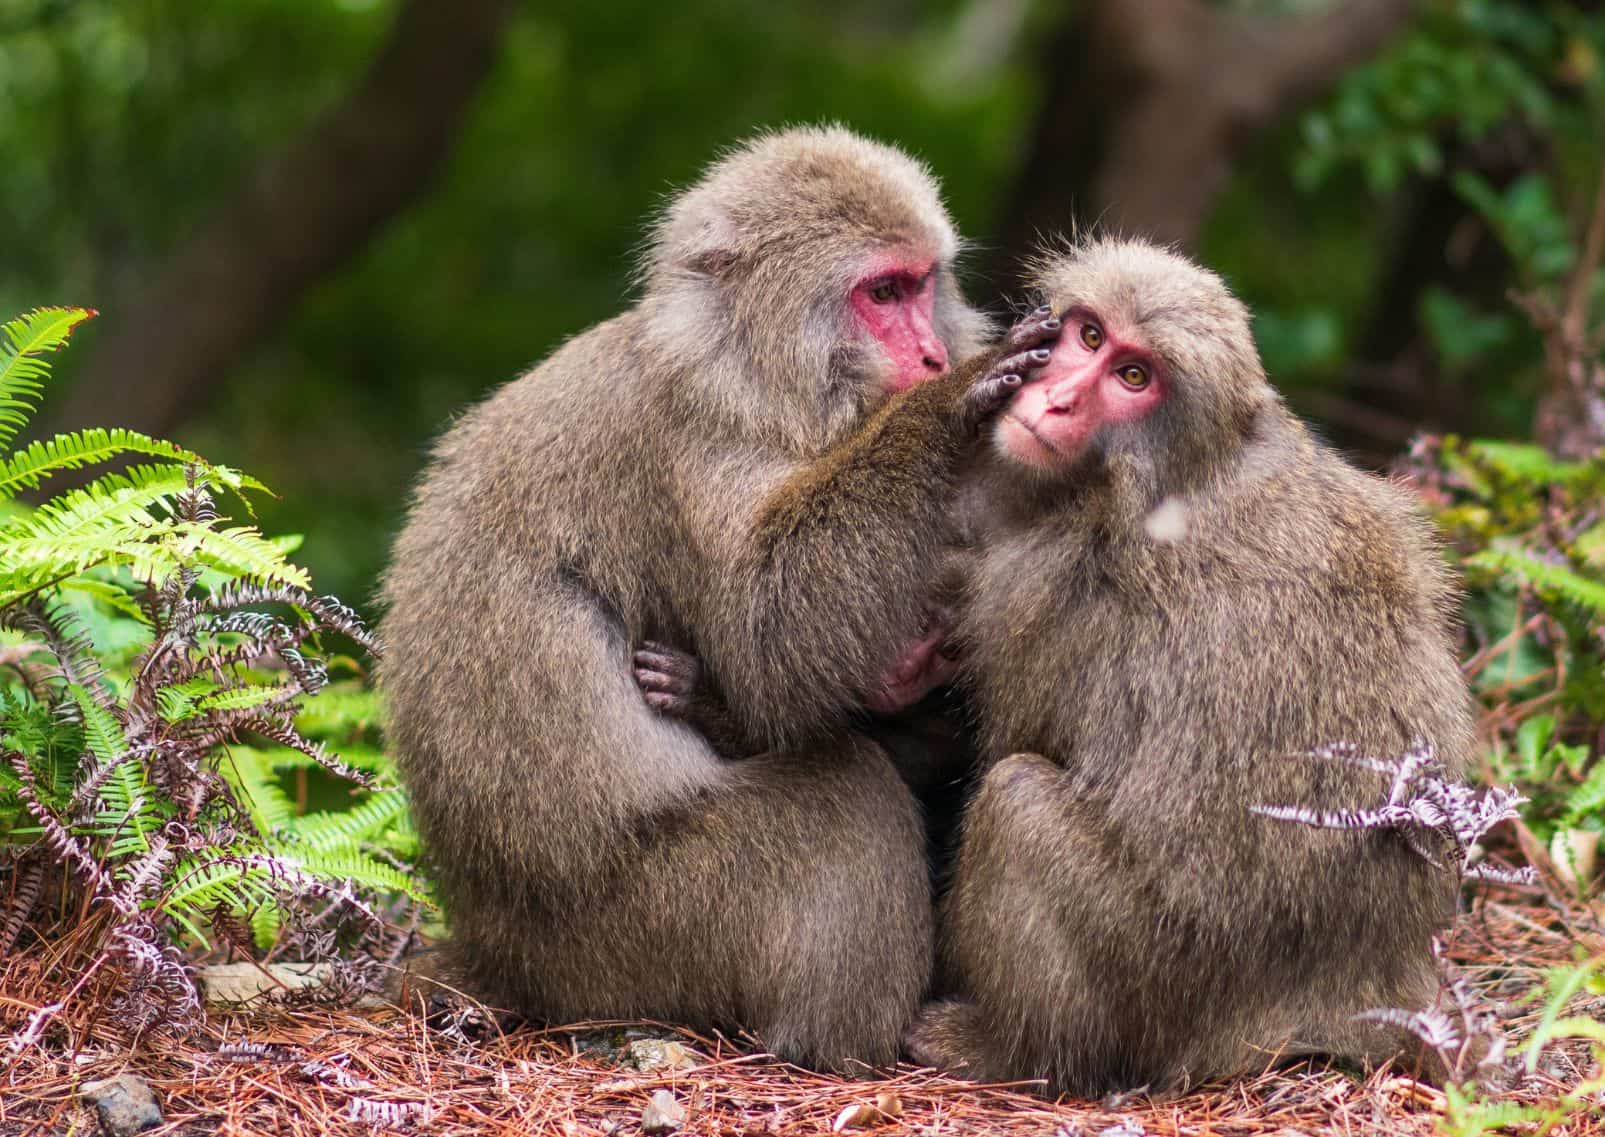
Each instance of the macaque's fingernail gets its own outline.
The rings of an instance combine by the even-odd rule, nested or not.
[[[1032,315],[1040,317],[1050,315],[1052,310],[1050,305],[1044,305],[1035,310],[1034,314]]]
[[[1022,381],[1021,376],[1011,373],[1002,376],[1000,380],[1001,384],[1007,387],[1019,386]]]
[[[1047,331],[1056,331],[1062,327],[1062,321],[1055,317],[1043,321],[1041,325],[1041,329]]]
[[[1047,362],[1051,357],[1051,351],[1048,349],[1039,349],[1032,350],[1031,355],[1032,360],[1041,363]]]

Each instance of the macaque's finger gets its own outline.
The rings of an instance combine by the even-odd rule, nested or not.
[[[984,377],[973,385],[967,394],[965,402],[966,410],[976,424],[980,424],[994,415],[1010,402],[1025,383],[1020,374],[1011,372],[1001,375]]]
[[[647,691],[644,696],[645,702],[653,709],[661,713],[669,715],[676,715],[684,710],[684,700],[677,695],[654,691]]]
[[[1037,348],[1008,356],[997,361],[988,371],[992,374],[1016,373],[1024,378],[1047,364],[1051,358],[1051,350],[1046,348]]]
[[[637,682],[644,690],[655,691],[665,691],[683,694],[687,688],[680,677],[659,671],[638,668],[635,673]]]
[[[1050,308],[1043,306],[1012,326],[1004,336],[999,346],[1002,351],[1012,353],[1037,347],[1056,341],[1063,328],[1062,320],[1052,315]]]
[[[633,659],[637,669],[644,668],[690,680],[697,674],[698,665],[694,658],[685,653],[676,651],[648,641],[635,651]]]

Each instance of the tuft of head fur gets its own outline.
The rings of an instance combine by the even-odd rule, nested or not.
[[[1162,496],[1194,487],[1225,463],[1234,462],[1260,414],[1282,406],[1280,397],[1269,384],[1252,335],[1250,313],[1219,275],[1172,249],[1141,239],[1079,234],[1044,249],[1028,261],[1028,277],[1034,289],[1058,314],[1081,308],[1142,341],[1166,363],[1166,399],[1140,429],[1163,439],[1164,446],[1145,445],[1140,471],[1127,470],[1148,483],[1137,505],[1151,509]],[[1112,430],[1103,455],[1112,465],[1131,464],[1133,455],[1121,452],[1121,438],[1139,427]]]
[[[726,152],[695,184],[672,200],[654,226],[642,264],[642,278],[649,292],[671,287],[686,273],[703,276],[755,271],[766,264],[812,261],[824,255],[837,262],[853,259],[867,249],[905,247],[925,249],[937,260],[950,262],[959,252],[959,242],[932,175],[923,164],[899,149],[833,125],[764,132]]]
[[[703,413],[776,441],[787,440],[812,450],[849,427],[877,400],[880,356],[861,330],[848,322],[847,293],[880,256],[928,258],[936,263],[937,291],[933,323],[955,359],[975,353],[989,330],[985,320],[963,301],[951,268],[962,246],[927,167],[904,152],[835,125],[765,132],[725,153],[697,182],[671,200],[653,227],[639,269],[649,349],[676,364]]]

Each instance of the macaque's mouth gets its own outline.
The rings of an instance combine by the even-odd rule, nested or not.
[[[1023,419],[1012,413],[1006,413],[1004,417],[1024,430],[1041,446],[1046,450],[1062,457],[1063,453],[1056,445],[1043,436],[1033,427]]]

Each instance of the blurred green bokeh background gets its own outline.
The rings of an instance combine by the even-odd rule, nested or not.
[[[1100,221],[1181,241],[1222,272],[1255,310],[1266,364],[1296,406],[1364,460],[1381,464],[1421,428],[1528,437],[1546,372],[1541,339],[1508,297],[1566,288],[1595,199],[1605,144],[1605,18],[1597,4],[1499,0],[1210,3],[1205,0],[938,0],[795,4],[750,0],[568,4],[369,0],[0,0],[0,312],[59,302],[102,309],[63,364],[86,385],[52,426],[129,422],[259,475],[282,496],[261,517],[266,531],[306,533],[302,557],[321,587],[365,604],[428,444],[457,410],[630,300],[632,259],[647,218],[722,147],[768,125],[837,120],[916,152],[940,175],[960,229],[976,241],[967,281],[973,299],[1000,312],[1019,300],[1007,270],[1034,232]],[[313,216],[344,187],[357,208],[395,191],[319,269],[289,272],[199,381],[165,401],[154,396],[174,379],[162,353],[128,343],[183,344],[216,314],[180,301],[152,320],[142,298],[208,294],[194,247],[276,155],[306,145],[325,116],[342,116],[391,37],[408,38],[386,80],[415,101],[368,106],[359,129],[394,131],[404,147],[412,122],[392,108],[459,88],[464,112],[445,129],[438,163],[384,165],[333,147],[330,178],[294,177],[262,191],[262,248],[238,243],[213,271],[234,282],[284,275],[283,250],[323,239]],[[455,35],[479,34],[490,49],[484,75],[444,75]]]

